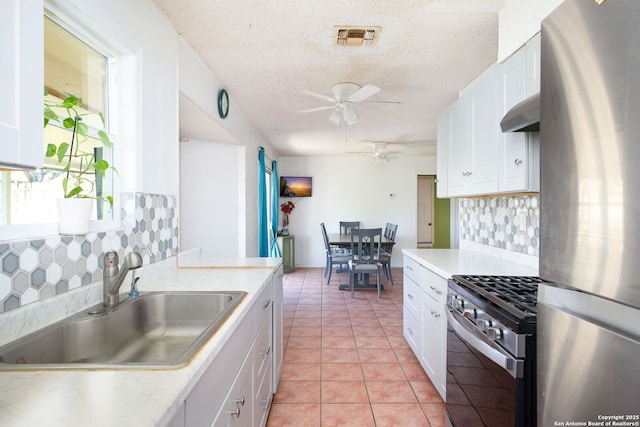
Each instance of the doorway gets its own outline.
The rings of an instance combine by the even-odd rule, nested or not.
[[[435,183],[435,176],[431,175],[418,175],[417,180],[417,222],[416,226],[417,232],[417,248],[450,248],[450,199],[437,199]]]

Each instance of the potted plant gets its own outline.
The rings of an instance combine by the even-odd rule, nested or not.
[[[86,234],[89,229],[89,222],[94,200],[102,200],[109,203],[110,209],[113,205],[113,197],[109,195],[102,195],[96,194],[96,180],[105,176],[106,172],[110,169],[117,173],[117,170],[104,159],[97,156],[94,148],[96,144],[108,148],[112,146],[110,139],[104,130],[104,119],[102,114],[90,112],[82,108],[82,99],[65,92],[66,98],[61,101],[55,100],[48,100],[45,88],[44,115],[44,127],[48,126],[51,121],[61,123],[64,128],[71,131],[69,136],[65,135],[58,143],[48,143],[45,156],[52,159],[61,169],[64,174],[62,181],[63,197],[58,200],[59,228],[60,234]],[[95,137],[90,136],[90,128],[87,122],[92,122],[92,128],[97,129],[97,133]]]

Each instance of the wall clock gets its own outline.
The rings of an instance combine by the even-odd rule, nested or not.
[[[227,91],[224,88],[219,90],[218,95],[218,111],[220,118],[224,119],[227,117],[229,110],[229,100]]]

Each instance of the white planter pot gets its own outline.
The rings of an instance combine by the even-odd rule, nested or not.
[[[93,199],[73,198],[57,199],[59,234],[72,234],[83,235],[89,232],[90,219],[94,203]]]

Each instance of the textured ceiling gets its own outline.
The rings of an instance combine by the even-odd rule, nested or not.
[[[353,0],[349,1],[323,0],[242,0],[234,1],[212,0],[154,0],[177,30],[203,59],[228,90],[235,103],[240,106],[273,147],[282,155],[335,155],[372,149],[368,141],[386,141],[426,153],[435,152],[438,114],[457,97],[457,92],[497,58],[498,12],[506,0]],[[331,110],[302,114],[297,111],[331,104],[300,92],[305,89],[331,96],[331,86],[339,82],[377,85],[383,90],[367,100],[374,101],[396,101],[402,103],[395,112],[358,107],[359,123],[351,126],[335,125],[328,120]],[[381,26],[379,37],[375,45],[357,48],[334,46],[333,25]],[[196,114],[189,114],[191,124],[182,119],[181,132],[184,136],[196,136],[199,126]],[[194,106],[181,98],[181,117],[185,117]]]

